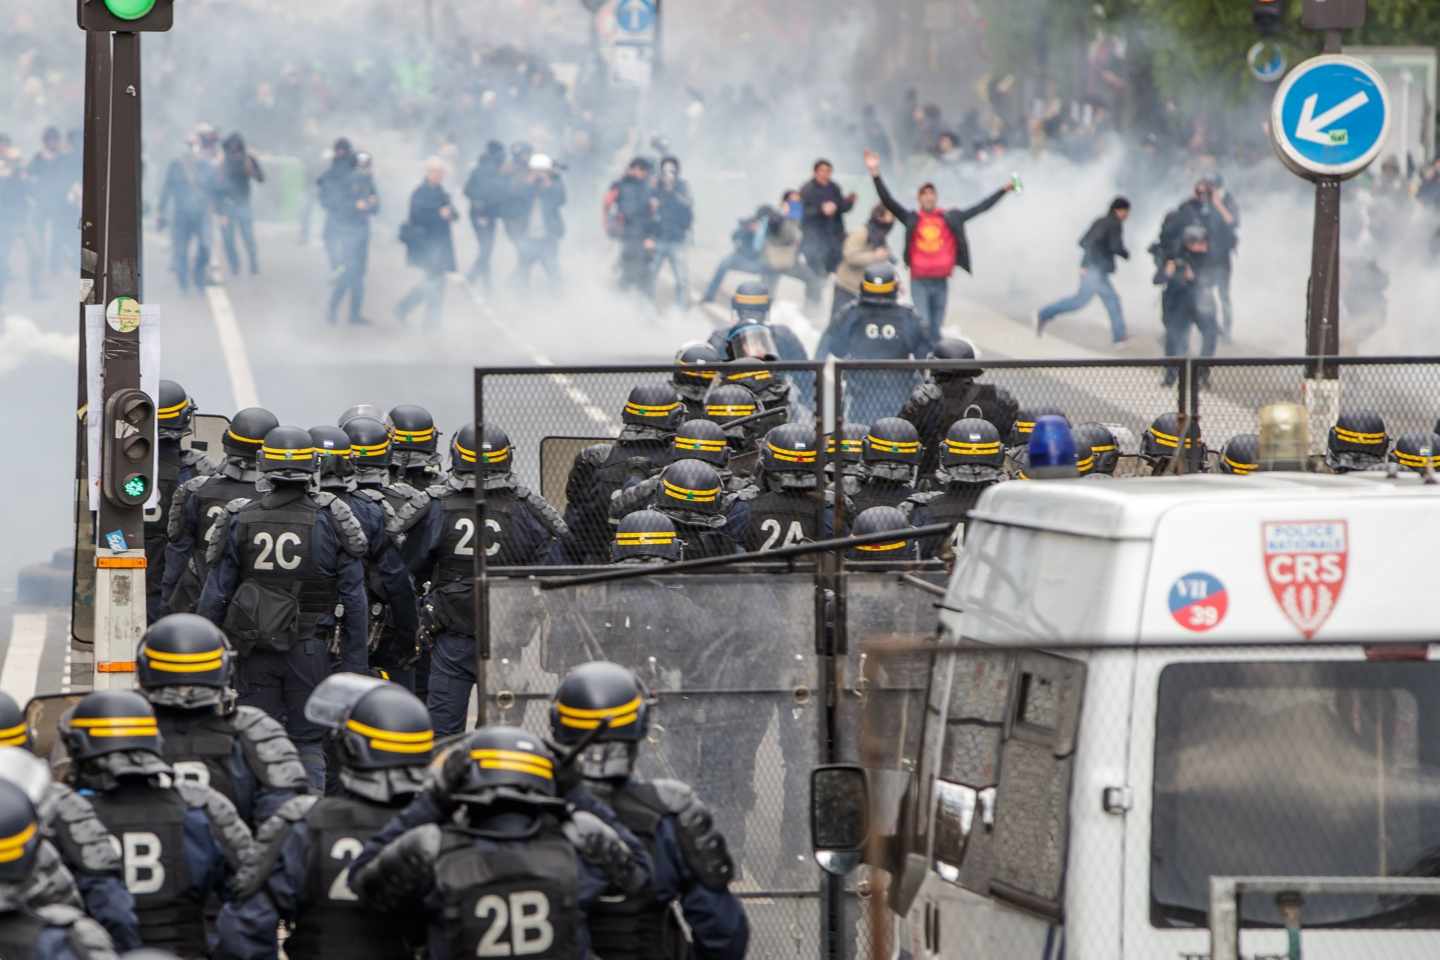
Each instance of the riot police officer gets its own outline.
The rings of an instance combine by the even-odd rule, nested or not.
[[[1328,434],[1325,461],[1328,467],[1336,473],[1382,469],[1389,446],[1389,439],[1383,419],[1374,410],[1343,411]]]
[[[177,488],[208,471],[203,457],[198,451],[182,448],[182,441],[191,434],[195,404],[181,385],[171,380],[161,380],[156,411],[157,447],[157,509],[146,509],[145,526],[147,623],[152,623],[165,613],[162,598],[169,513]]]
[[[1048,405],[1022,407],[1016,412],[1006,442],[1007,449],[1012,455],[1018,451],[1026,450],[1037,421],[1042,417],[1049,416],[1060,417],[1069,426],[1069,418],[1059,408]]]
[[[385,420],[392,436],[391,469],[394,480],[403,481],[421,490],[434,481],[442,471],[441,457],[438,446],[439,434],[432,415],[424,407],[405,403],[392,409]]]
[[[925,452],[921,468],[922,475],[933,474],[939,459],[941,443],[950,425],[959,419],[974,417],[988,421],[998,430],[1003,440],[1011,434],[1018,412],[1016,400],[1005,388],[977,380],[985,371],[974,368],[960,369],[938,367],[930,369],[928,378],[915,388],[899,415],[914,424],[920,435]],[[975,361],[979,353],[971,342],[962,338],[945,338],[938,342],[930,354],[930,359],[945,361]]]
[[[573,562],[604,563],[608,558],[610,538],[609,511],[612,495],[625,487],[653,476],[671,461],[671,441],[684,416],[684,404],[669,384],[638,385],[630,391],[622,416],[622,430],[616,441],[588,446],[576,456],[567,481],[567,505],[564,519],[572,538],[566,549],[567,559]]]
[[[275,813],[284,802],[309,788],[297,749],[277,719],[254,706],[238,705],[234,682],[234,655],[224,634],[211,622],[194,614],[171,614],[149,627],[137,651],[137,675],[141,692],[153,706],[161,735],[162,757],[174,768],[177,779],[216,789],[234,804],[242,819],[253,828]]]
[[[669,517],[680,532],[684,544],[683,559],[689,560],[738,553],[749,523],[749,505],[737,496],[725,494],[720,474],[709,464],[693,459],[684,459],[672,463],[663,470],[649,507]]]
[[[441,736],[462,731],[471,689],[475,683],[474,563],[477,548],[485,551],[488,564],[503,566],[541,564],[551,559],[568,532],[564,521],[548,503],[515,480],[511,468],[514,450],[507,435],[497,427],[487,425],[478,444],[474,425],[467,425],[456,434],[451,445],[451,476],[426,490],[431,499],[427,512],[406,538],[403,549],[408,566],[418,580],[431,582],[425,601],[427,627],[433,642],[427,704]],[[475,529],[475,483],[485,483],[485,530]]]
[[[88,792],[101,822],[119,840],[126,884],[134,896],[144,945],[163,948],[187,959],[208,956],[203,908],[208,895],[229,899],[228,882],[235,872],[252,864],[255,854],[251,833],[230,802],[214,789],[171,777],[174,769],[162,760],[159,730],[151,705],[133,691],[105,690],[87,694],[60,722],[60,737],[74,764],[71,774],[78,789]]]
[[[90,801],[67,785],[51,779],[49,765],[31,753],[25,716],[12,698],[0,691],[0,746],[12,749],[0,749],[0,779],[21,786],[39,814],[41,834],[53,847],[53,855],[46,855],[46,868],[33,876],[27,903],[70,903],[77,893],[87,913],[101,924],[119,949],[130,949],[142,945],[133,897],[124,885],[119,854],[107,829],[100,822]],[[62,870],[52,869],[51,861],[64,865]]]
[[[759,326],[769,329],[772,358],[788,362],[803,362],[809,359],[808,352],[800,339],[788,324],[772,322],[770,316],[772,297],[768,286],[758,280],[739,284],[732,298],[732,321],[729,329],[713,331],[707,343],[719,354],[731,360],[744,356],[761,357],[760,353],[754,352],[754,342],[747,342],[747,335],[741,333],[748,327]]]
[[[349,438],[357,492],[364,497],[373,492],[381,495],[394,524],[390,531],[391,539],[399,544],[426,513],[430,500],[427,494],[402,481],[392,481],[390,477],[391,442],[389,431],[380,418],[360,411],[357,406],[342,416],[341,427]],[[393,680],[412,690],[416,688],[415,665],[420,655],[415,632],[401,625],[415,622],[408,610],[396,610],[385,604],[377,618],[372,612],[371,624],[372,646],[370,660],[373,667],[383,670]]]
[[[920,546],[922,559],[932,559],[941,555],[947,544],[957,548],[963,542],[966,518],[987,488],[1005,479],[1005,455],[999,431],[992,423],[978,418],[965,418],[952,424],[943,440],[939,466],[934,473],[935,489],[911,495],[899,508],[914,526],[946,523],[955,526],[952,537],[928,537],[922,539]]]
[[[194,612],[207,579],[206,545],[214,529],[224,521],[226,505],[235,499],[254,497],[257,477],[257,458],[265,435],[279,423],[273,414],[263,408],[246,408],[235,415],[222,442],[225,460],[217,474],[195,477],[177,488],[169,508],[167,520],[167,544],[162,585],[162,604],[165,612]]]
[[[295,960],[328,956],[392,958],[412,955],[418,939],[405,925],[362,908],[349,883],[349,867],[365,842],[421,791],[435,741],[428,712],[413,694],[396,684],[372,677],[341,673],[327,678],[315,691],[306,707],[307,718],[327,729],[339,760],[340,792],[330,797],[301,796],[286,804],[257,833],[257,869],[239,877],[239,897],[226,912],[221,938],[222,951],[228,958],[275,957],[278,922],[283,918],[292,930],[285,944],[286,955]]]
[[[899,507],[883,506],[868,507],[859,513],[851,527],[850,535],[858,537],[895,531],[896,538],[892,541],[857,545],[846,551],[846,559],[853,561],[912,561],[919,558],[918,543],[908,532],[912,527]]]
[[[1402,434],[1395,439],[1394,446],[1389,455],[1389,461],[1407,469],[1423,474],[1440,468],[1440,436],[1422,431]]]
[[[64,872],[57,854],[41,833],[39,812],[21,786],[0,780],[0,849],[5,853],[0,859],[0,956],[38,960],[114,960],[115,947],[105,930],[70,902],[37,903],[35,893],[37,874]],[[43,884],[48,884],[49,878],[39,877]],[[75,890],[67,883],[71,897]]]
[[[332,493],[310,490],[320,466],[309,432],[297,427],[279,426],[266,435],[258,466],[270,489],[256,500],[229,504],[229,525],[210,545],[211,572],[198,612],[224,630],[239,652],[241,702],[253,705],[281,720],[298,749],[313,789],[323,790],[325,763],[322,729],[304,719],[303,707],[311,692],[331,670],[329,638],[336,636],[336,603],[344,607],[339,654],[341,669],[362,674],[368,670],[368,609],[362,561],[369,549],[363,530],[349,507]]]
[[[1238,476],[1247,476],[1260,469],[1260,451],[1258,434],[1238,434],[1229,439],[1223,447],[1219,467],[1222,473]]]
[[[868,424],[846,423],[841,425],[838,432],[826,436],[827,458],[825,468],[828,484],[833,487],[836,483],[835,476],[838,469],[842,491],[847,498],[853,498],[867,474],[863,458],[864,438],[869,432]]]
[[[715,368],[723,362],[721,354],[708,343],[698,341],[683,345],[677,352],[675,359],[676,368],[672,378],[672,384],[685,406],[685,418],[690,419],[703,417],[705,397],[716,376]],[[707,365],[710,369],[699,369]]]
[[[738,475],[730,469],[732,454],[728,438],[721,426],[710,420],[690,420],[681,424],[673,438],[672,462],[684,459],[700,460],[713,466],[720,476],[725,493],[748,498],[755,493],[755,483],[752,477]],[[612,523],[651,502],[661,479],[657,476],[634,484],[612,495],[609,514]]]
[[[768,431],[760,451],[761,465],[760,473],[761,491],[749,499],[750,518],[743,544],[748,551],[767,550],[834,537],[834,509],[835,495],[833,489],[824,489],[823,509],[817,511],[819,486],[815,468],[818,453],[813,428],[800,424],[785,424]]]
[[[762,435],[765,429],[763,425],[769,418],[762,418],[742,424],[731,425],[733,421],[745,419],[760,413],[763,409],[755,394],[741,384],[722,382],[715,385],[705,397],[704,417],[720,425],[728,438],[734,455],[742,455],[755,451],[757,438]],[[785,416],[783,411],[777,411],[777,418]]]
[[[369,611],[370,650],[377,649],[383,626],[390,623],[395,633],[394,641],[400,648],[415,647],[418,622],[415,587],[399,549],[400,522],[383,490],[374,486],[358,487],[350,435],[341,428],[323,425],[309,431],[320,461],[320,489],[333,493],[345,502],[360,523],[369,547],[364,559]]]
[[[1072,432],[1077,445],[1084,444],[1088,446],[1094,461],[1091,476],[1114,476],[1119,461],[1120,453],[1118,440],[1111,428],[1103,424],[1092,421],[1076,425]]]
[[[718,373],[707,398],[728,385],[740,385],[749,390],[764,411],[773,411],[777,420],[783,419],[791,404],[791,384],[789,378],[777,374],[767,366],[767,360],[748,357],[740,357],[726,364]],[[769,337],[769,329],[764,327],[752,327],[765,337]],[[765,427],[758,427],[759,432],[763,433]]]
[[[635,894],[651,881],[649,863],[638,862],[618,835],[600,819],[585,811],[570,812],[557,795],[555,758],[537,737],[514,727],[487,727],[475,732],[446,756],[440,777],[456,786],[445,791],[445,805],[456,812],[401,834],[350,876],[363,907],[408,918],[418,914],[426,918],[430,960],[458,960],[484,954],[529,956],[539,960],[580,960],[591,955],[587,920],[605,893]]]
[[[581,665],[564,678],[551,702],[550,733],[557,750],[575,751],[567,772],[581,778],[585,789],[613,809],[620,821],[644,843],[654,868],[652,882],[635,896],[603,898],[589,916],[593,951],[609,960],[673,960],[694,955],[718,960],[739,960],[745,956],[750,931],[741,902],[727,889],[735,871],[723,834],[715,827],[714,816],[689,786],[676,780],[645,781],[635,774],[636,759],[648,733],[650,709],[646,692],[632,671],[615,663],[600,661]],[[683,931],[676,918],[677,906],[685,921]]]
[[[870,360],[898,360],[925,357],[933,348],[927,323],[911,308],[898,302],[899,280],[893,265],[888,262],[877,262],[865,267],[859,298],[836,317],[824,335],[817,351],[817,359],[822,360],[831,355],[841,359]],[[847,415],[857,420],[872,421],[877,418],[894,416],[902,407],[910,391],[914,376],[907,371],[870,370],[846,372]]]
[[[1157,417],[1143,435],[1141,442],[1141,457],[1149,464],[1152,476],[1172,472],[1172,461],[1182,455],[1185,472],[1198,472],[1202,470],[1207,455],[1198,424],[1194,418],[1187,418],[1184,440],[1184,454],[1180,455],[1180,414],[1173,412],[1167,412]]]
[[[863,441],[862,454],[867,473],[853,498],[856,514],[871,507],[882,505],[896,507],[916,492],[915,486],[917,471],[922,459],[922,445],[915,427],[908,421],[895,417],[885,417],[872,423]]]
[[[682,557],[683,547],[674,523],[665,515],[653,510],[642,509],[631,512],[618,522],[611,551],[611,563],[616,564],[637,564],[679,561]]]

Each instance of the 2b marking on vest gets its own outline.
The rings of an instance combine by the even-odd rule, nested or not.
[[[353,891],[348,883],[350,864],[363,851],[363,844],[355,837],[341,837],[332,845],[329,855],[332,859],[343,861],[345,865],[330,886],[328,894],[330,900],[349,902],[358,901],[358,897]]]
[[[507,897],[491,894],[480,897],[475,906],[475,916],[482,920],[493,918],[477,946],[477,957],[530,956],[540,954],[550,949],[554,941],[553,925],[549,922],[550,902],[543,892],[531,890],[511,892]],[[502,942],[508,932],[509,943]]]

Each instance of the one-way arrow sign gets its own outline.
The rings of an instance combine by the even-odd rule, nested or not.
[[[1281,159],[1296,174],[1314,180],[1346,179],[1364,170],[1381,152],[1389,129],[1390,115],[1388,95],[1380,76],[1363,61],[1343,55],[1321,55],[1299,64],[1280,84],[1272,108],[1272,136]]]
[[[1369,96],[1363,91],[1353,95],[1338,105],[1317,116],[1314,112],[1319,98],[1319,94],[1312,94],[1305,99],[1295,135],[1300,139],[1327,146],[1340,141],[1333,135],[1341,132],[1326,133],[1325,129],[1370,102]]]

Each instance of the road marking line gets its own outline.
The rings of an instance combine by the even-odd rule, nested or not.
[[[45,646],[48,629],[48,617],[42,613],[16,613],[13,618],[10,640],[0,677],[0,687],[20,704],[24,704],[34,696],[37,688],[41,659]]]
[[[209,303],[231,384],[235,410],[259,405],[258,391],[242,335],[226,288],[220,285],[205,286],[206,297]]]

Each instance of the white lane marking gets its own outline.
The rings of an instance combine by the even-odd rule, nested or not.
[[[16,613],[13,619],[10,639],[0,677],[0,687],[22,705],[34,696],[37,688],[41,659],[45,646],[48,624],[48,617],[42,613]]]
[[[623,427],[616,421],[586,393],[576,385],[571,377],[563,374],[551,374],[550,379],[559,386],[572,402],[608,436],[618,436]],[[498,333],[516,347],[531,357],[538,366],[553,368],[556,364],[495,319],[493,313],[469,281],[462,278],[461,282],[478,312]]]
[[[233,409],[241,409],[259,405],[258,391],[242,335],[226,288],[219,285],[208,285],[205,289],[231,384],[234,403]]]

